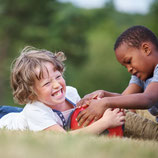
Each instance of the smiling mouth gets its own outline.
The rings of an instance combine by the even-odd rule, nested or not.
[[[53,96],[57,97],[62,95],[63,93],[63,89],[60,89],[60,90],[53,92],[52,95]]]

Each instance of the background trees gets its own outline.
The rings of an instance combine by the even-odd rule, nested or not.
[[[120,92],[127,86],[130,76],[126,71],[116,60],[114,55],[113,46],[118,35],[127,28],[133,25],[144,25],[150,28],[158,36],[158,25],[156,21],[158,12],[158,2],[155,0],[152,5],[149,13],[145,15],[121,13],[114,8],[113,1],[109,1],[102,9],[94,9],[88,10],[76,7],[69,3],[61,3],[55,0],[0,0],[0,57],[1,61],[0,66],[0,103],[3,104],[15,105],[12,99],[11,90],[9,84],[10,65],[13,59],[18,56],[20,51],[24,46],[29,45],[39,48],[44,48],[54,52],[59,51],[63,51],[67,55],[65,78],[68,85],[71,85],[77,88],[81,96],[97,89],[105,89],[111,91]]]

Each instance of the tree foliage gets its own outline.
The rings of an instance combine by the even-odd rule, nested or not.
[[[116,60],[113,49],[113,46],[118,35],[127,28],[133,25],[144,25],[150,28],[158,35],[158,30],[157,32],[158,25],[156,21],[158,12],[158,4],[156,0],[154,1],[149,13],[145,15],[137,14],[129,14],[116,11],[112,0],[105,4],[103,8],[97,9],[88,9],[78,8],[69,3],[61,3],[56,0],[0,0],[0,56],[1,54],[0,75],[0,98],[1,104],[9,104],[14,105],[12,98],[11,90],[9,84],[10,65],[13,59],[18,56],[20,51],[24,46],[29,45],[39,48],[44,48],[54,52],[63,51],[67,55],[65,78],[68,85],[71,85],[77,88],[81,96],[82,96],[97,89],[105,89],[111,91],[120,92],[127,86],[130,76],[126,71]]]

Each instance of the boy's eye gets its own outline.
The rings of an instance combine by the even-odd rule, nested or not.
[[[131,60],[127,60],[126,63],[126,64],[130,64],[131,62]]]

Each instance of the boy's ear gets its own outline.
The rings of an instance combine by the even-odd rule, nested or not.
[[[141,48],[144,54],[145,53],[147,56],[151,54],[151,47],[150,43],[146,42],[143,42],[141,46]]]

